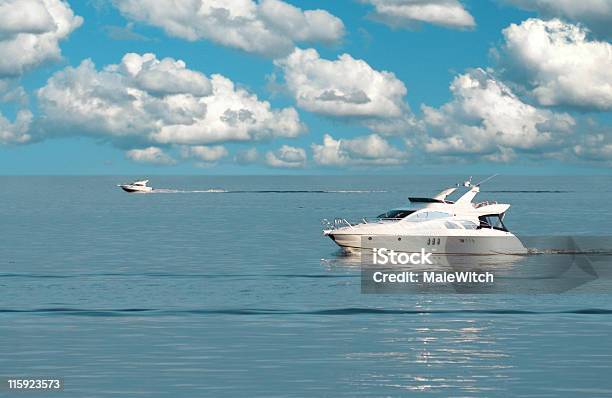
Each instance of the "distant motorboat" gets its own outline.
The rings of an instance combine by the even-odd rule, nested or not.
[[[131,183],[127,184],[121,184],[117,186],[121,188],[125,191],[129,193],[147,193],[153,191],[152,187],[147,186],[149,180],[141,180],[139,181],[135,181]]]

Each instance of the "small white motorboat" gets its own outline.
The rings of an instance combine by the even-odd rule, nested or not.
[[[147,193],[153,191],[152,187],[147,186],[149,180],[141,180],[139,181],[135,181],[131,183],[127,184],[121,184],[117,186],[121,188],[125,191],[131,193]]]

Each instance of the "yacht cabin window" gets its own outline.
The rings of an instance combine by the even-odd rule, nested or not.
[[[479,226],[475,223],[471,221],[460,221],[460,222],[466,230],[467,229],[477,229],[478,227]]]
[[[462,227],[461,226],[457,224],[452,222],[447,221],[444,223],[447,229],[462,229]]]
[[[451,217],[452,215],[444,212],[436,211],[420,211],[412,214],[405,218],[406,221],[415,222],[421,222],[428,221],[436,219]]]
[[[417,210],[407,210],[402,209],[398,210],[391,210],[377,216],[377,218],[382,219],[402,219],[410,215],[416,211]]]

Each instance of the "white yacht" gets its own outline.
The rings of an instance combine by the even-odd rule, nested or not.
[[[121,184],[117,186],[121,188],[125,191],[131,193],[136,193],[134,192],[143,193],[147,193],[153,191],[153,188],[148,186],[147,183],[148,185],[149,180],[142,180],[138,181],[135,181],[131,183],[127,184]]]
[[[403,252],[418,252],[422,249],[437,254],[526,254],[527,250],[519,239],[507,229],[503,222],[504,216],[511,205],[494,202],[473,203],[473,200],[480,191],[480,184],[472,185],[471,179],[462,184],[469,190],[455,201],[448,200],[449,195],[456,191],[458,187],[447,189],[431,198],[409,198],[411,206],[389,211],[377,217],[375,221],[364,220],[353,225],[344,219],[337,219],[332,223],[323,220],[326,225],[323,233],[346,251],[365,249],[385,248]]]

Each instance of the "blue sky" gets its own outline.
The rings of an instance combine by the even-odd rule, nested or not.
[[[537,1],[528,6],[522,0],[494,1],[416,0],[268,1],[232,0],[238,8],[225,10],[229,18],[162,9],[166,1],[133,0],[64,2],[57,0],[33,0],[40,8],[9,0],[6,7],[23,10],[27,18],[0,17],[0,50],[6,60],[19,47],[18,36],[47,41],[59,22],[45,24],[45,7],[54,2],[71,11],[71,32],[56,36],[57,49],[24,49],[17,55],[18,65],[0,65],[0,166],[3,174],[258,174],[423,173],[490,172],[540,174],[577,173],[607,173],[612,163],[612,55],[606,21],[612,24],[612,5],[602,11],[600,2],[586,0],[581,13],[563,2]],[[233,92],[218,95],[215,73],[234,83]],[[148,75],[127,76],[126,68],[136,62]],[[254,7],[252,15],[234,15],[246,6]],[[184,62],[184,66],[162,62],[167,57]],[[86,74],[82,62],[87,58],[94,62]],[[309,20],[310,10],[322,10],[317,19]],[[137,54],[136,61],[121,61],[129,53]],[[231,97],[241,89],[246,94],[239,99]]]

